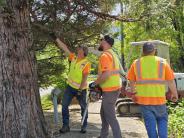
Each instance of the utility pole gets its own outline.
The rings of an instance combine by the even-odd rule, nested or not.
[[[121,22],[120,27],[121,31],[120,29],[121,33],[121,59],[122,65],[126,72],[125,65],[124,52],[124,27],[123,22]],[[124,11],[123,6],[123,2],[120,0],[121,16],[122,14],[123,16]]]

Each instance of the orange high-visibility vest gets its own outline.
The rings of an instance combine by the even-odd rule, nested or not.
[[[102,54],[106,54],[108,56],[113,58],[113,69],[111,71],[111,76],[106,80],[102,83],[100,84],[100,88],[101,87],[103,92],[110,92],[115,91],[121,88],[121,84],[120,71],[120,67],[118,59],[115,53],[110,49],[106,51]],[[99,65],[98,71],[98,75],[100,75],[102,73],[101,70],[101,66]]]
[[[166,60],[159,57],[153,56],[145,56],[139,59],[134,62],[134,66],[136,77],[136,90],[137,94],[136,95],[137,101],[135,101],[139,104],[148,105],[158,105],[165,104],[166,100],[165,96],[166,90],[165,72],[165,68]]]

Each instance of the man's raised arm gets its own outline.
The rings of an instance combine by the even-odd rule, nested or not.
[[[55,41],[56,41],[57,45],[57,47],[61,49],[68,55],[71,53],[66,44],[61,41],[55,34],[56,33],[51,33],[49,34],[51,38]]]

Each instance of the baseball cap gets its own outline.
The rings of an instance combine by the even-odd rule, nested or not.
[[[105,40],[108,44],[112,46],[114,43],[114,39],[108,35],[105,35],[103,40]]]
[[[143,49],[143,53],[150,53],[154,51],[155,49],[154,45],[152,43],[148,42],[146,42],[145,44],[144,42]]]

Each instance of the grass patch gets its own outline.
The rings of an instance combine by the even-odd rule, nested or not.
[[[52,95],[50,94],[46,95],[45,95],[41,97],[41,101],[42,109],[45,110],[49,110],[53,109]],[[57,102],[59,104],[61,104],[61,100],[63,96],[64,93],[62,92],[58,95]]]
[[[41,102],[43,111],[44,110],[51,110],[53,107],[52,98],[51,94],[47,94],[49,95],[45,95],[41,97]]]

